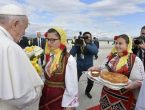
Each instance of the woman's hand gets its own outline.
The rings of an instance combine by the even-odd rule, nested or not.
[[[100,70],[100,68],[98,67],[91,67],[87,70],[89,71],[96,70]]]
[[[128,90],[139,88],[140,86],[140,84],[138,82],[134,81],[135,82],[131,82],[125,83],[128,85],[124,88],[126,89],[130,89]]]
[[[44,85],[41,85],[41,89],[45,88],[44,87]]]
[[[71,107],[66,107],[65,110],[71,110]]]

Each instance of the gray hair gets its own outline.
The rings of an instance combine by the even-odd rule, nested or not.
[[[8,26],[6,25],[9,25],[12,21],[17,20],[19,21],[20,25],[22,25],[24,20],[25,20],[25,15],[10,15],[0,14],[0,24]]]

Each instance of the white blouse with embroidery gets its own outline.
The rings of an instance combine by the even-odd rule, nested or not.
[[[69,57],[66,65],[65,78],[65,86],[66,86],[63,96],[61,105],[63,106],[61,107],[75,107],[79,106],[78,90],[78,85],[77,70],[76,61],[72,55],[69,56],[71,57]],[[51,56],[54,54],[50,53],[50,60],[46,65],[45,68],[45,70],[48,76],[50,77],[50,75],[47,69],[47,65],[48,67],[49,65],[52,61],[52,57]],[[45,81],[45,77],[43,72],[42,79],[44,81]],[[46,58],[44,58],[44,60],[43,64],[45,64],[46,60]],[[55,55],[54,56],[55,58]]]

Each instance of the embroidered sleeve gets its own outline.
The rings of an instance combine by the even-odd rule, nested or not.
[[[141,88],[142,84],[142,83],[138,81],[136,81],[140,86]]]
[[[108,61],[108,58],[105,58],[104,63],[103,61],[102,65],[99,66],[100,70],[107,70],[106,66],[105,66]]]
[[[77,71],[76,62],[75,60],[71,55],[68,59],[68,61],[66,67],[65,78],[65,82],[66,88],[63,95],[62,103],[62,107],[77,107],[79,105],[78,92],[78,84]]]
[[[130,78],[129,79],[133,81],[137,81],[142,83],[143,80],[145,75],[144,73],[144,69],[143,64],[139,57],[136,56],[133,66],[132,70],[131,71]]]
[[[129,79],[132,81],[137,81],[140,85],[141,86],[144,79],[145,74],[144,73],[144,69],[143,64],[139,57],[136,56],[135,59],[132,69],[130,75]],[[135,98],[136,99],[137,99],[139,94],[140,88],[137,88],[133,90]]]

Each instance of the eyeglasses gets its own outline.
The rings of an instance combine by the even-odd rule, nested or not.
[[[53,43],[57,40],[60,40],[58,39],[53,39],[45,38],[52,43]]]

